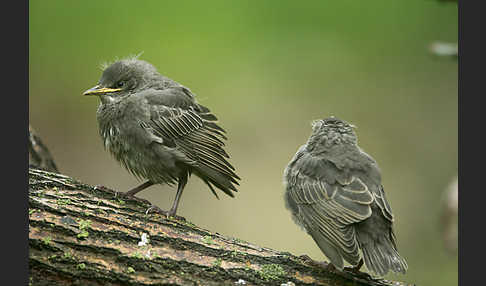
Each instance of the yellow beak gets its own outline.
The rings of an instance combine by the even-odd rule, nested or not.
[[[123,90],[120,88],[110,88],[102,87],[99,85],[94,86],[94,87],[87,90],[82,94],[86,96],[90,95],[92,96],[96,95],[100,95],[108,93],[117,92]]]

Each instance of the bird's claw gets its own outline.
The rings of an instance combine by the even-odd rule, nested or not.
[[[95,190],[99,190],[101,191],[112,192],[117,193],[117,192],[105,186],[101,185],[96,185],[92,188]]]
[[[114,199],[119,199],[123,198],[133,200],[150,205],[151,205],[150,201],[147,200],[142,198],[137,197],[133,195],[127,194],[127,192],[124,192],[116,191],[102,185],[97,185],[92,189],[99,190],[114,193]]]
[[[332,272],[336,270],[336,268],[330,263],[325,262],[323,261],[321,262],[314,260],[307,255],[306,256],[305,254],[298,257],[301,258],[305,262],[314,266],[320,267]]]
[[[360,270],[356,267],[345,267],[343,272],[346,272],[351,273],[356,277],[367,280],[374,280],[373,277],[369,274],[364,272],[358,271]]]
[[[128,194],[125,192],[121,192],[115,191],[115,195],[114,197],[115,199],[119,198],[123,198],[128,199],[147,204],[151,205],[150,201],[147,200],[142,198],[137,197],[133,195]]]
[[[183,221],[187,221],[186,220],[184,217],[176,215],[176,214],[170,211],[166,211],[159,208],[158,206],[153,205],[146,210],[146,215],[147,215],[151,212],[155,212],[166,216],[167,219],[174,218],[177,220]]]
[[[370,274],[363,272],[360,271],[360,270],[364,263],[365,262],[361,259],[356,266],[350,267],[345,267],[343,272],[347,272],[351,273],[355,276],[366,280],[373,280],[373,278]]]
[[[304,260],[304,262],[314,263],[315,261],[307,255],[305,254],[299,256],[300,259]]]
[[[352,274],[353,277],[356,277],[367,280],[369,281],[374,280],[372,276],[367,273],[359,271],[362,265],[362,263],[361,262],[358,266],[352,267],[344,267],[343,270],[340,270],[333,265],[332,263],[323,261],[322,262],[314,260],[307,255],[302,255],[298,257],[301,258],[305,262],[311,265],[316,266],[325,270],[332,273],[343,275],[347,275]]]

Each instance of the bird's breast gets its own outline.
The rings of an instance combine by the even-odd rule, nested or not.
[[[154,141],[153,136],[146,129],[141,126],[140,121],[135,118],[119,118],[107,121],[99,120],[99,130],[105,149],[109,151],[117,161],[118,161],[131,173],[139,178],[144,178],[156,182],[172,183],[178,175],[180,170],[175,164],[177,157],[173,150]]]
[[[112,153],[116,157],[125,151],[129,150],[129,142],[120,131],[120,129],[117,125],[109,124],[100,124],[100,135],[103,141],[104,148]]]

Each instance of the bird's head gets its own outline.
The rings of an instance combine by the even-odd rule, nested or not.
[[[337,146],[350,144],[354,145],[357,144],[357,137],[354,131],[355,126],[350,124],[345,121],[332,116],[331,117],[319,120],[312,121],[312,133],[307,144],[311,147],[324,150],[328,150]]]
[[[91,96],[99,96],[102,102],[105,103],[115,102],[121,100],[127,96],[142,89],[148,85],[154,77],[160,76],[154,66],[145,61],[134,58],[130,58],[117,61],[104,68],[102,75],[96,86],[85,91],[82,95]]]

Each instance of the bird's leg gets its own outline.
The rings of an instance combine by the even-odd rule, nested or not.
[[[185,221],[185,218],[177,215],[176,214],[179,202],[181,196],[188,179],[188,174],[183,174],[185,175],[180,176],[178,182],[178,188],[174,202],[172,207],[169,211],[165,211],[161,209],[157,206],[153,205],[148,209],[147,208],[146,214],[153,211],[153,212],[157,212],[162,214],[166,216],[167,218],[172,217],[177,218],[175,219]]]
[[[327,270],[330,272],[336,272],[337,269],[336,268],[332,263],[328,263],[326,267],[326,271]]]
[[[358,266],[356,266],[351,269],[352,271],[357,273],[357,271],[358,273],[360,269],[364,263],[363,259],[360,259],[359,263],[356,265]]]
[[[361,267],[362,267],[364,263],[363,259],[360,259],[360,260],[356,266],[352,267],[345,267],[345,271],[346,270],[353,273],[355,276],[369,280],[373,280],[372,276],[367,273],[361,272],[359,271]]]
[[[136,200],[140,202],[151,204],[149,201],[144,199],[135,197],[134,195],[148,187],[154,184],[153,182],[149,181],[146,182],[126,192],[115,192],[115,198],[119,197],[118,196],[132,199]]]
[[[188,174],[186,173],[179,177],[178,187],[175,199],[171,208],[168,213],[168,216],[173,216],[176,214],[179,202],[180,199],[183,191],[188,179]]]
[[[125,196],[133,196],[139,192],[147,188],[148,187],[152,186],[154,183],[149,180],[149,181],[146,182],[124,193]]]

